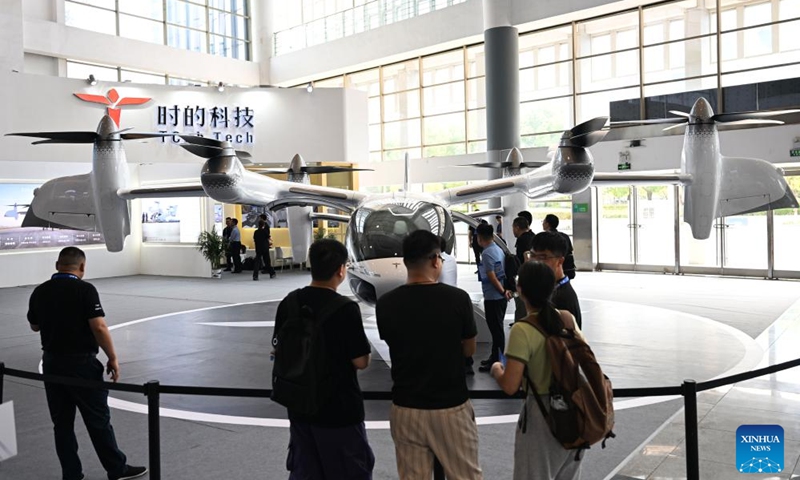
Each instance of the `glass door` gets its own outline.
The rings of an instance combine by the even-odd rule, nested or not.
[[[775,270],[800,272],[800,254],[798,254],[798,239],[800,239],[800,209],[782,209],[774,211],[774,260]],[[791,176],[786,178],[787,182],[797,198],[800,198],[800,176]]]
[[[632,264],[634,259],[633,250],[633,240],[635,229],[635,225],[632,213],[633,188],[626,186],[621,187],[597,187],[598,203],[598,263]]]
[[[635,263],[639,265],[666,265],[671,266],[675,264],[675,217],[674,186],[652,186],[636,187],[636,254]]]
[[[758,212],[756,213],[731,216],[720,219],[720,223],[724,224],[723,249],[723,268],[752,269],[766,270],[768,266],[767,229],[767,212]]]

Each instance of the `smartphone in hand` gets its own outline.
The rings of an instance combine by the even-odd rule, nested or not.
[[[505,369],[506,365],[506,357],[502,351],[500,352],[499,353],[499,360],[501,364],[502,364]]]

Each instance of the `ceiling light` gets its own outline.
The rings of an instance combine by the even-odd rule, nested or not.
[[[225,88],[224,83],[220,81],[218,84],[217,89],[220,93],[223,92],[224,92]]]
[[[95,86],[97,83],[97,81],[94,75],[92,74],[90,74],[87,80],[87,83],[92,86]]]
[[[312,93],[314,89],[314,87],[313,82],[309,82],[306,87],[306,89],[308,93]]]

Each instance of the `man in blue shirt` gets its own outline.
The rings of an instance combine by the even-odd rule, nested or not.
[[[503,320],[505,316],[508,301],[512,298],[512,293],[504,288],[503,283],[505,279],[504,259],[505,255],[503,251],[494,241],[494,234],[493,227],[488,224],[479,224],[476,229],[477,241],[483,249],[481,262],[479,266],[479,278],[481,282],[484,298],[484,309],[486,321],[492,336],[492,350],[489,358],[482,362],[479,371],[488,373],[492,364],[499,360],[499,354],[505,349],[505,337],[503,327]]]

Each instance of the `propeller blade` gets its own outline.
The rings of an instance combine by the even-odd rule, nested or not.
[[[687,118],[691,117],[690,116],[690,114],[685,112],[674,110],[670,110],[669,113],[682,117]]]
[[[785,123],[783,121],[766,119],[745,119],[741,120],[720,122],[722,126],[739,125],[780,125]]]
[[[203,145],[199,145],[188,143],[181,143],[180,146],[192,153],[203,158],[213,158],[221,155],[224,149],[217,147]]]
[[[484,162],[482,163],[477,163],[466,165],[469,166],[484,168],[507,168],[512,166],[512,162]]]
[[[305,166],[301,168],[305,173],[312,174],[317,174],[336,173],[340,172],[363,171],[372,171],[372,169],[365,169],[344,167],[328,166]]]
[[[571,135],[569,138],[579,137],[588,133],[597,131],[602,129],[608,121],[608,117],[597,117],[582,123],[576,126],[569,130]]]
[[[252,158],[252,156],[249,152],[241,150],[235,150],[236,155],[241,159],[248,159]]]
[[[249,170],[263,175],[274,174],[286,174],[290,172],[290,170],[286,169],[251,169]]]
[[[193,135],[182,135],[181,133],[180,137],[185,141],[191,144],[207,146],[220,148],[224,147],[225,142],[224,142],[210,138],[197,136]]]
[[[612,128],[621,127],[625,127],[641,125],[663,124],[672,123],[679,123],[687,121],[682,117],[672,117],[670,118],[664,118],[644,120],[632,121],[627,121],[611,122],[610,125]]]
[[[713,116],[712,119],[719,122],[724,122],[726,123],[734,121],[768,117],[796,113],[800,113],[800,110],[796,109],[789,110],[767,111],[738,112],[736,113],[720,113]]]
[[[577,136],[572,136],[569,140],[569,145],[566,146],[583,147],[585,148],[590,147],[603,139],[607,134],[609,130],[598,130],[596,131],[590,131]]]
[[[666,131],[688,125],[688,122],[683,122],[685,123],[681,123],[664,128],[663,131]]]
[[[520,168],[538,168],[548,164],[550,162],[524,162],[520,163]]]
[[[123,133],[119,136],[124,140],[135,140],[144,139],[157,138],[170,137],[175,134],[157,133]]]
[[[94,143],[98,138],[97,132],[83,131],[66,131],[64,132],[40,132],[10,133],[5,135],[10,136],[20,136],[47,139],[41,141],[33,142],[33,144],[50,143],[83,144]]]

